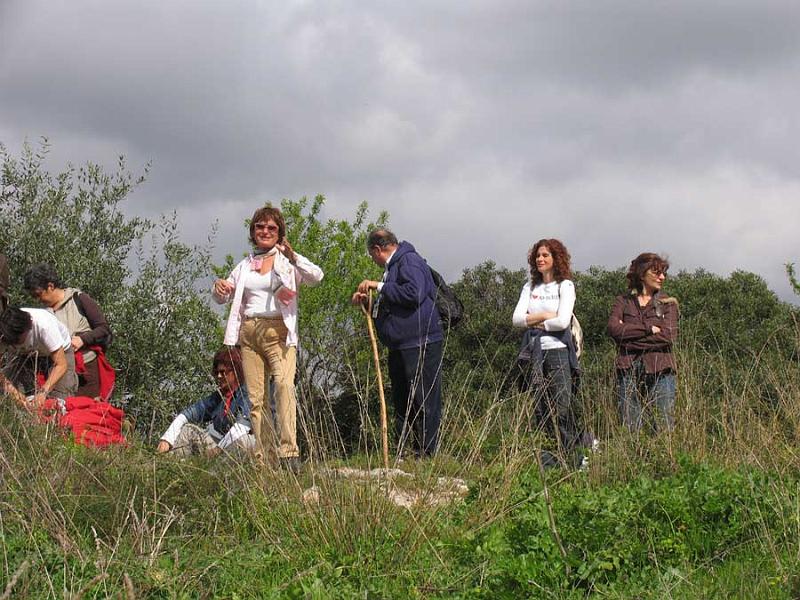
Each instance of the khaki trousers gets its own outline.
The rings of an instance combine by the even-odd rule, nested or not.
[[[195,455],[204,456],[213,448],[217,447],[217,442],[212,436],[207,428],[202,428],[192,423],[186,423],[182,428],[171,451],[171,455],[183,457]],[[247,435],[240,438],[232,445],[227,448],[226,452],[231,456],[242,459],[254,450],[255,442],[253,435]]]
[[[277,454],[278,458],[299,457],[299,451],[296,439],[296,398],[294,384],[296,368],[296,348],[285,345],[288,332],[282,318],[264,318],[259,317],[245,319],[241,328],[239,342],[241,347],[242,363],[251,403],[251,422],[253,433],[257,441],[260,457],[272,458]],[[269,402],[269,376],[273,376],[275,396],[275,412],[277,433],[274,426]]]

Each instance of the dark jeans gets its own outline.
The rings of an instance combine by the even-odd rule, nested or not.
[[[647,420],[648,428],[652,431],[656,431],[662,428],[671,431],[674,427],[674,404],[676,392],[676,383],[674,373],[646,374],[641,363],[636,363],[629,369],[617,371],[618,394],[621,417],[624,425],[631,431],[640,431]],[[653,416],[654,408],[657,414]]]
[[[427,344],[423,347],[389,351],[388,363],[391,382],[399,451],[403,452],[410,439],[415,453],[419,456],[429,456],[435,453],[438,443],[438,435],[441,418],[441,367],[443,344],[441,341]]]
[[[572,373],[569,362],[569,354],[566,348],[543,350],[542,375],[533,378],[531,384],[535,402],[534,411],[537,425],[557,441],[559,451],[565,455],[574,449],[581,439],[574,408],[572,388]]]

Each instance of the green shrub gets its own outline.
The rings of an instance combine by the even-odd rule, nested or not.
[[[624,485],[609,485],[594,489],[580,484],[563,484],[552,496],[557,529],[567,554],[566,559],[562,557],[550,527],[538,472],[534,470],[521,475],[518,494],[527,498],[507,521],[491,528],[476,539],[472,547],[476,559],[492,557],[491,575],[479,590],[488,597],[512,597],[534,593],[537,586],[570,594],[579,591],[611,591],[629,586],[644,586],[661,571],[686,565],[722,561],[728,553],[753,542],[766,531],[780,536],[787,515],[797,506],[798,495],[782,496],[782,503],[776,503],[773,489],[795,488],[797,481],[788,482],[752,469],[732,471],[682,459],[677,473],[662,479],[641,477]]]

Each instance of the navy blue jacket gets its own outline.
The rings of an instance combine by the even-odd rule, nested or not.
[[[250,420],[250,401],[246,385],[241,385],[235,392],[231,401],[229,413],[225,416],[225,403],[224,398],[218,390],[185,409],[182,413],[190,423],[201,424],[212,422],[216,431],[223,437],[235,423],[241,423],[249,429],[251,425]]]
[[[430,270],[427,264],[410,243],[402,241],[389,262],[387,272],[378,299],[376,324],[380,341],[389,348],[395,350],[421,347],[428,343],[444,340],[438,312],[435,305],[435,287]]]

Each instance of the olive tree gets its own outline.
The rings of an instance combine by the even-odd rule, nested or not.
[[[22,291],[22,278],[28,267],[41,261],[53,264],[65,284],[79,287],[94,297],[104,310],[115,336],[108,355],[117,372],[117,384],[113,399],[138,421],[140,431],[149,434],[163,426],[176,408],[195,398],[212,384],[207,372],[210,353],[219,341],[219,318],[198,289],[211,270],[208,248],[186,246],[181,241],[174,213],[154,222],[124,213],[120,206],[147,176],[147,166],[139,176],[130,173],[122,156],[111,173],[93,162],[80,167],[70,165],[55,175],[45,168],[50,144],[45,140],[36,146],[25,144],[19,157],[13,156],[0,144],[0,231],[0,251],[7,256],[11,273],[11,303],[31,306],[32,302]]]

